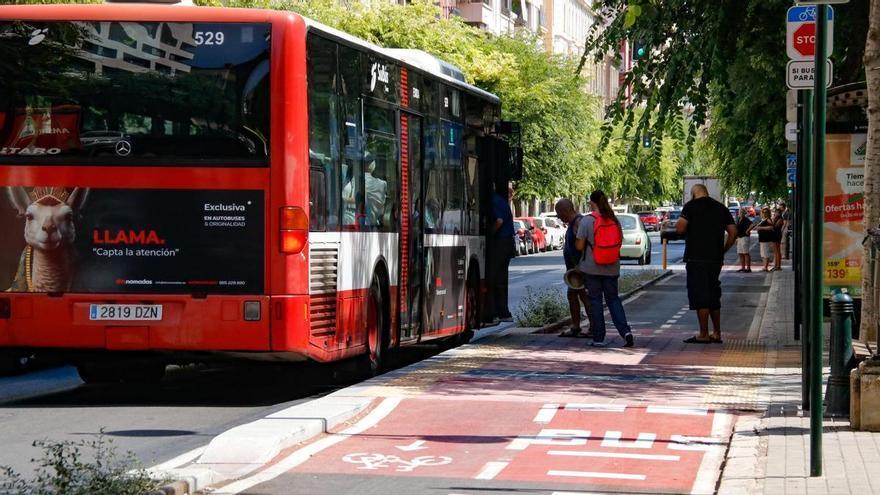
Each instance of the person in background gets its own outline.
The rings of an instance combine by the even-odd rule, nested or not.
[[[567,224],[563,247],[563,256],[567,271],[574,269],[580,260],[582,253],[576,249],[576,235],[583,215],[577,212],[572,201],[564,197],[556,203],[555,210],[558,218]],[[591,326],[584,336],[592,338],[592,316],[587,292],[585,288],[579,290],[568,288],[567,295],[571,318],[571,327],[559,335],[563,337],[578,337],[581,333],[581,302],[585,310]]]
[[[690,310],[696,310],[700,329],[698,335],[686,339],[684,343],[722,343],[720,322],[721,292],[720,276],[725,254],[735,242],[737,233],[736,227],[731,214],[727,207],[709,196],[706,186],[702,184],[695,184],[691,190],[692,198],[683,208],[676,225],[676,232],[680,235],[687,234],[684,257],[686,264],[688,298]],[[714,332],[709,334],[709,318],[713,322]]]
[[[509,201],[512,196],[512,190],[506,182],[497,184],[493,200],[493,211],[494,221],[491,226],[492,232],[489,241],[489,255],[487,260],[489,296],[489,303],[492,310],[486,317],[493,323],[496,317],[502,321],[512,321],[512,315],[508,306],[508,273],[510,260],[515,256],[515,233]]]
[[[769,266],[774,250],[774,228],[771,219],[771,213],[769,207],[764,207],[761,211],[761,222],[754,228],[758,233],[760,248],[760,252],[764,265],[763,271],[767,272],[770,271]]]
[[[783,219],[783,209],[777,208],[774,213],[771,221],[773,225],[774,238],[773,242],[774,254],[774,266],[773,271],[781,271],[782,253],[782,241],[784,234],[785,223]]]
[[[751,273],[751,262],[750,251],[751,247],[750,236],[754,225],[749,217],[745,208],[741,208],[738,212],[738,218],[736,226],[737,232],[737,238],[736,245],[737,253],[740,259],[741,269],[736,271],[742,273]]]
[[[601,190],[592,191],[589,199],[593,213],[582,218],[576,236],[576,246],[583,254],[577,268],[586,275],[586,287],[590,303],[590,309],[592,316],[592,325],[593,341],[591,345],[595,347],[604,347],[606,330],[602,300],[603,296],[617,331],[624,340],[624,347],[633,347],[634,341],[631,329],[627,321],[623,305],[619,296],[618,287],[620,268],[619,258],[614,264],[596,264],[593,251],[596,244],[596,223],[614,222],[622,240],[622,231],[618,220],[605,194]]]

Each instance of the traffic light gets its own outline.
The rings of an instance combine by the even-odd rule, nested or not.
[[[632,45],[632,60],[634,61],[642,59],[646,57],[648,52],[646,44],[641,40],[635,40]]]
[[[642,144],[643,148],[651,148],[652,146],[652,137],[650,133],[646,132],[642,137]]]

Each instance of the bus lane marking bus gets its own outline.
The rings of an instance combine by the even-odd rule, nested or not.
[[[701,407],[574,403],[560,404],[547,403],[541,406],[533,420],[543,428],[535,434],[516,436],[505,447],[514,457],[486,463],[474,479],[506,481],[527,481],[552,480],[584,483],[592,480],[599,486],[616,486],[643,489],[663,489],[691,491],[704,484],[703,466],[710,457],[714,459],[707,464],[713,464],[725,442],[719,416],[726,416]],[[590,458],[590,471],[580,469],[585,458]]]

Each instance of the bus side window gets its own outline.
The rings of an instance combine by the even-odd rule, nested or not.
[[[367,105],[365,118],[367,135],[367,152],[365,156],[365,165],[364,174],[366,198],[365,211],[365,226],[370,229],[385,231],[398,231],[398,198],[400,170],[396,118],[397,113],[393,110],[377,106]]]
[[[440,123],[442,127],[441,156],[441,172],[443,176],[445,204],[442,221],[442,232],[450,234],[463,234],[466,203],[466,184],[462,159],[463,129],[460,124],[446,121]]]
[[[338,226],[338,219],[342,209],[340,187],[338,180],[339,160],[338,146],[339,136],[335,93],[337,81],[336,43],[324,39],[310,34],[307,41],[308,49],[308,68],[307,77],[308,87],[310,180],[320,181],[321,185],[310,183],[310,200],[313,205],[310,209],[310,226],[323,226],[320,230],[336,230]],[[318,187],[322,188],[319,202],[315,196]]]
[[[343,164],[340,171],[344,202],[342,224],[344,230],[359,230],[363,223],[365,207],[363,172],[363,162],[362,89],[361,84],[363,55],[356,50],[345,46],[339,46],[339,71],[341,84],[338,89],[339,99],[339,115],[341,138],[341,156]]]

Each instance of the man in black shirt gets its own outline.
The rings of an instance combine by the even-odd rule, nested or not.
[[[688,296],[690,309],[697,311],[700,328],[699,335],[685,340],[686,343],[721,343],[720,321],[721,293],[720,274],[725,252],[736,242],[736,227],[730,212],[723,204],[709,197],[707,188],[702,184],[696,184],[691,190],[693,199],[685,205],[675,227],[678,234],[687,234],[684,258],[686,264]],[[715,330],[710,337],[708,329],[710,316]]]

